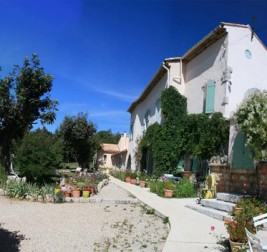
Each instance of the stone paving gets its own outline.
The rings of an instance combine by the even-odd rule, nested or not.
[[[141,201],[150,207],[155,209],[160,214],[169,218],[171,229],[163,249],[164,252],[177,252],[175,251],[183,252],[222,251],[229,251],[218,243],[225,240],[228,236],[227,232],[224,226],[224,222],[207,216],[186,207],[186,205],[195,204],[196,199],[170,199],[162,198],[153,193],[151,193],[146,189],[123,182],[111,176],[110,181],[131,193]]]

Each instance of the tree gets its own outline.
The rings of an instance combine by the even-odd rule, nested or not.
[[[112,133],[111,129],[110,129],[106,131],[101,131],[97,132],[96,137],[100,144],[102,143],[117,144],[118,144],[119,140],[120,140],[121,134],[118,132],[115,134]]]
[[[245,134],[247,139],[246,143],[250,149],[255,159],[262,161],[267,161],[267,91],[265,90],[261,92],[259,91],[254,93],[247,97],[240,105],[235,115],[238,128]]]
[[[49,74],[45,74],[43,67],[40,66],[40,61],[37,55],[33,54],[31,61],[26,57],[22,67],[15,65],[13,71],[5,78],[0,78],[0,137],[1,159],[6,171],[9,172],[10,162],[10,150],[12,141],[22,139],[25,133],[32,128],[33,123],[40,119],[42,124],[47,123],[52,124],[55,119],[55,113],[58,102],[51,99],[49,93],[51,92],[53,81],[53,77]]]
[[[64,153],[68,152],[74,154],[76,160],[82,168],[87,167],[89,161],[92,161],[96,150],[98,146],[94,136],[96,132],[96,129],[93,123],[88,121],[88,115],[83,113],[78,113],[78,116],[66,116],[60,126],[58,133],[61,138],[62,138],[64,147]]]
[[[16,168],[22,176],[26,176],[28,181],[42,183],[48,180],[50,176],[55,174],[56,169],[60,168],[63,160],[62,157],[62,146],[60,142],[56,139],[54,135],[46,130],[46,128],[38,129],[34,132],[30,132],[24,137],[20,146],[17,150],[15,154],[15,160]]]

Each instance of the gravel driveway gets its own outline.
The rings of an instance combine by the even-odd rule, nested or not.
[[[32,251],[36,252],[43,251],[128,251],[161,251],[168,234],[168,226],[162,222],[164,221],[153,214],[147,214],[150,212],[145,207],[138,203],[124,204],[119,204],[115,201],[123,202],[125,200],[135,201],[126,191],[111,183],[100,190],[102,191],[93,198],[104,200],[102,202],[94,203],[70,203],[58,204],[21,201],[0,196],[0,251]]]

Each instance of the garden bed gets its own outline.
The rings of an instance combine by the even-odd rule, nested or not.
[[[0,195],[4,195],[10,198],[17,198],[21,200],[25,199],[30,201],[41,202],[51,202],[55,203],[72,202],[90,202],[91,197],[97,194],[102,188],[104,186],[108,184],[108,179],[106,175],[98,174],[64,174],[61,179],[60,183],[52,184],[38,185],[34,183],[26,183],[21,181],[13,180],[8,180],[6,184],[4,189],[0,189]],[[75,188],[78,194],[74,195]]]

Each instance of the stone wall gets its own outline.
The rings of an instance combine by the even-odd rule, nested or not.
[[[263,163],[259,163],[257,167],[258,179],[257,183],[258,183],[259,194],[261,198],[265,199],[266,201],[267,197],[267,162]]]
[[[220,165],[211,165],[210,168],[211,173],[217,174],[220,179],[217,182],[217,192],[221,192],[234,193],[243,194],[256,195],[257,193],[258,186],[259,180],[258,182],[258,177],[264,177],[264,183],[262,183],[263,191],[266,192],[267,190],[267,165],[265,169],[260,168],[256,169],[232,169],[228,166]]]

